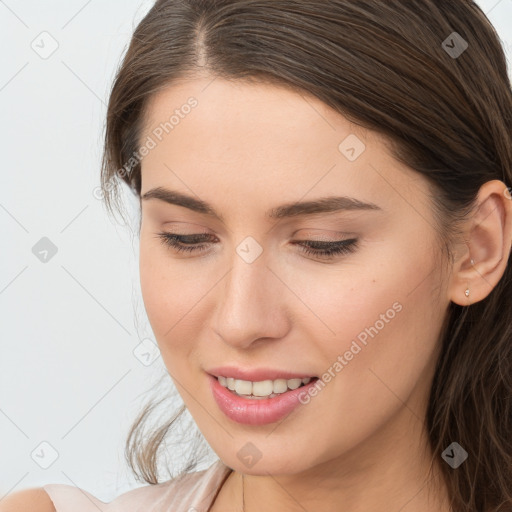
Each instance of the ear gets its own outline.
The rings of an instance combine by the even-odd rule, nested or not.
[[[448,291],[450,300],[459,305],[466,306],[486,298],[502,277],[506,268],[511,250],[512,238],[512,200],[511,191],[502,181],[493,180],[486,183],[480,188],[477,199],[477,203],[472,216],[469,220],[464,235],[466,245],[461,252],[453,267],[452,278]],[[469,289],[469,296],[465,293]]]

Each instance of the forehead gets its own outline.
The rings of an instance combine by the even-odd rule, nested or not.
[[[278,86],[209,78],[181,81],[156,93],[148,103],[141,143],[152,137],[156,145],[142,161],[142,193],[157,186],[168,186],[211,198],[220,192],[229,194],[232,200],[244,195],[244,201],[262,205],[261,200],[277,193],[280,203],[284,199],[297,200],[305,195],[316,197],[336,192],[354,196],[364,195],[364,199],[385,206],[385,202],[395,202],[401,196],[418,194],[418,184],[425,189],[420,177],[391,156],[386,139],[349,121],[317,98]]]

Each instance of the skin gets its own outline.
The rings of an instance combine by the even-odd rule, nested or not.
[[[173,84],[151,98],[142,139],[193,95],[199,103],[142,161],[142,193],[160,185],[208,201],[224,218],[224,222],[157,199],[141,200],[140,275],[145,308],[167,369],[203,435],[224,463],[235,470],[221,489],[212,512],[242,510],[242,477],[245,473],[245,511],[352,511],[385,510],[449,512],[444,485],[437,479],[439,461],[434,464],[433,479],[426,485],[431,455],[423,423],[443,321],[450,301],[464,305],[484,299],[504,274],[512,237],[512,202],[501,181],[488,182],[479,193],[479,207],[465,227],[465,241],[453,248],[456,258],[443,273],[427,180],[393,158],[383,137],[356,126],[317,99],[276,86],[198,77]],[[239,425],[223,415],[212,397],[205,371],[215,366],[270,367],[320,376],[347,350],[360,332],[376,323],[397,302],[403,307],[307,405],[302,405],[280,422],[262,426]],[[314,199],[331,195],[344,195],[377,204],[381,210],[335,212],[276,220],[265,219],[264,212],[283,203]],[[293,241],[354,239],[359,239],[356,251],[328,260],[304,253]],[[214,240],[195,253],[179,253],[163,244],[156,235],[162,231],[181,234],[211,233]],[[352,133],[367,145],[365,151],[353,162],[338,150],[339,144]],[[249,235],[264,249],[250,265],[237,254],[236,247]],[[248,441],[261,452],[261,459],[250,469],[236,455]],[[463,295],[469,283],[470,297]]]

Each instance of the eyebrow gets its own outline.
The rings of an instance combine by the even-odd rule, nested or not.
[[[278,206],[267,211],[265,215],[270,219],[279,219],[292,217],[351,210],[375,210],[382,211],[382,208],[373,203],[366,203],[354,198],[343,196],[329,196],[309,201],[288,203]],[[167,203],[184,207],[198,213],[207,215],[220,221],[225,222],[223,216],[215,211],[211,205],[204,201],[177,191],[166,189],[162,187],[158,187],[150,190],[141,196],[141,200],[158,199]]]

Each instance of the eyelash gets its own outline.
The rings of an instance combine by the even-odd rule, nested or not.
[[[295,242],[295,245],[299,245],[304,253],[327,259],[331,259],[337,256],[351,253],[356,250],[358,239],[349,239],[344,241],[331,242],[309,241]],[[166,247],[167,246],[178,252],[188,252],[201,251],[205,244],[200,244],[196,242],[191,242],[190,239],[194,240],[206,236],[201,234],[185,235],[179,235],[165,232],[161,232],[156,235]],[[188,239],[188,243],[184,242]]]

